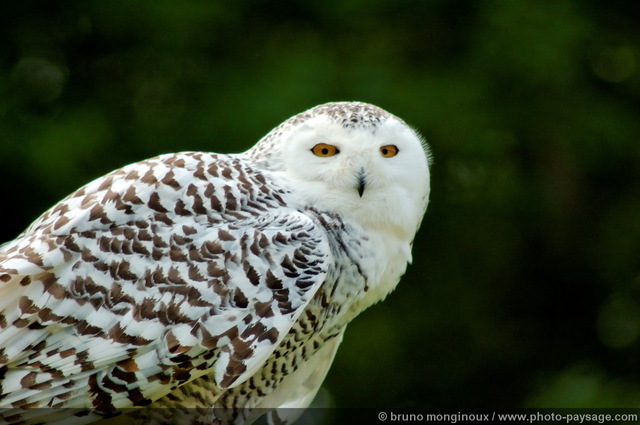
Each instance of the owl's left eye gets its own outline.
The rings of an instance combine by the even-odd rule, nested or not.
[[[380,148],[380,153],[382,156],[387,158],[396,156],[397,155],[399,151],[396,145],[386,145],[381,147]]]
[[[330,157],[335,155],[340,152],[337,147],[329,144],[319,143],[314,146],[311,150],[314,155],[321,157]]]

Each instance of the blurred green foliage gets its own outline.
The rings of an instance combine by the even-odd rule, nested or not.
[[[379,105],[414,125],[429,141],[434,156],[431,205],[415,244],[413,264],[395,293],[352,323],[326,383],[327,394],[336,406],[437,407],[554,407],[638,406],[640,402],[640,2],[630,1],[544,0],[445,1],[395,0],[265,1],[25,0],[0,4],[0,240],[10,240],[52,204],[81,185],[117,167],[158,154],[184,150],[242,152],[282,120],[317,104],[335,100],[361,100]]]

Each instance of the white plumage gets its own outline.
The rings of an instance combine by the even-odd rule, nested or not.
[[[164,155],[121,168],[84,186],[54,206],[14,240],[0,247],[0,414],[7,423],[67,422],[69,414],[84,424],[131,407],[173,407],[190,415],[167,415],[164,409],[135,411],[151,420],[192,423],[249,421],[264,409],[307,406],[313,399],[330,366],[347,324],[358,314],[394,289],[411,258],[411,244],[426,209],[429,191],[428,157],[424,143],[403,121],[373,105],[353,102],[324,104],[293,117],[279,125],[246,153],[231,155],[191,152]]]

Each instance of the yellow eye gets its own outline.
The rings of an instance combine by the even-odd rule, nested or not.
[[[380,152],[382,156],[387,158],[396,156],[397,155],[399,151],[396,145],[385,145],[380,148]]]
[[[335,155],[339,153],[338,148],[332,145],[320,143],[316,145],[311,149],[314,155],[321,157],[330,157]]]

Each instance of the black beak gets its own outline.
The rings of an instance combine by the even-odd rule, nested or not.
[[[364,169],[361,169],[358,175],[358,188],[357,188],[359,196],[362,197],[365,189],[366,182]]]

